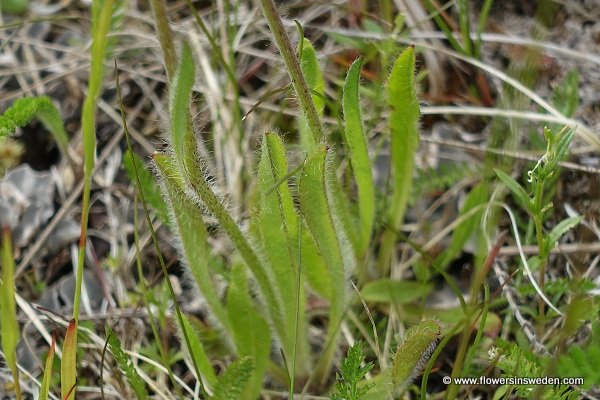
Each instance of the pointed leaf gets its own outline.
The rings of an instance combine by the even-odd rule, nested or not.
[[[512,177],[502,171],[498,169],[494,169],[495,172],[499,179],[506,185],[516,198],[522,204],[531,212],[532,208],[532,204],[529,196],[523,187],[516,182]]]
[[[431,285],[425,285],[421,283],[412,281],[398,281],[387,278],[376,280],[368,283],[361,289],[361,294],[365,301],[372,302],[386,302],[393,303],[398,305],[410,302],[419,299],[431,290]]]
[[[441,335],[441,327],[440,323],[434,320],[424,320],[417,325],[410,328],[406,333],[404,341],[398,349],[394,358],[392,369],[392,378],[395,390],[398,391],[402,390],[419,374],[436,347]]]
[[[322,116],[324,107],[324,93],[325,86],[322,72],[318,62],[315,50],[311,42],[307,39],[303,37],[301,45],[301,68],[307,84],[308,88],[311,92],[311,96],[318,116]],[[317,144],[314,133],[311,130],[305,116],[301,116],[299,119],[301,142],[306,150],[310,150]]]
[[[75,400],[75,391],[77,373],[76,366],[77,344],[77,322],[73,319],[68,326],[65,339],[63,345],[61,368],[61,400]]]
[[[210,312],[215,318],[219,329],[224,329],[227,335],[231,335],[232,330],[229,318],[223,306],[217,293],[208,267],[212,261],[210,249],[207,240],[207,233],[203,218],[203,211],[185,192],[185,183],[183,178],[178,174],[175,160],[169,156],[155,153],[154,160],[163,182],[165,198],[172,211],[172,228],[180,241],[183,258],[187,265],[208,305]]]
[[[43,373],[43,377],[40,389],[40,392],[38,400],[48,400],[49,396],[49,392],[52,375],[52,370],[55,351],[56,343],[56,338],[53,334],[52,338],[52,342],[48,354],[46,358],[45,367]]]
[[[327,340],[332,343],[336,342],[346,300],[346,278],[344,268],[344,259],[342,255],[339,239],[336,233],[330,202],[327,197],[325,185],[325,173],[327,148],[321,145],[306,161],[299,180],[299,192],[301,212],[320,252],[324,259],[328,270],[328,278],[331,282],[331,300],[329,316],[329,323]],[[331,345],[322,357],[317,372],[326,376],[331,364],[332,358],[335,352],[335,346]]]
[[[359,100],[360,73],[362,60],[358,59],[353,62],[348,72],[344,85],[342,102],[343,108],[345,127],[343,136],[347,147],[353,174],[358,190],[358,204],[360,221],[359,228],[361,241],[358,249],[359,257],[366,251],[369,243],[374,215],[374,207],[375,201],[371,162],[369,158],[367,140],[362,124],[362,119]]]

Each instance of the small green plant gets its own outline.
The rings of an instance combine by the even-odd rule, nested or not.
[[[492,360],[495,364],[502,372],[501,376],[509,378],[518,377],[522,377],[537,378],[545,375],[545,370],[544,365],[548,360],[540,357],[529,350],[521,348],[517,344],[499,340],[496,347],[491,349],[490,354],[493,358]],[[535,398],[549,400],[553,399],[572,400],[579,398],[581,392],[572,389],[566,385],[558,385],[538,386],[531,384],[525,385],[503,385],[494,393],[494,399],[508,398],[511,394],[516,394],[519,398],[528,399],[533,399]],[[576,372],[577,368],[570,370]]]
[[[535,231],[538,249],[538,255],[531,258],[528,263],[523,260],[528,274],[531,275],[529,264],[537,266],[539,271],[539,285],[538,292],[544,301],[556,312],[561,313],[545,297],[542,292],[544,286],[548,257],[551,250],[555,247],[558,240],[569,230],[581,222],[582,217],[570,217],[557,224],[548,234],[543,227],[544,216],[552,207],[552,202],[545,202],[545,188],[549,179],[556,173],[558,162],[564,158],[567,153],[570,143],[573,137],[573,131],[564,129],[557,134],[552,133],[550,129],[544,128],[544,136],[547,142],[546,152],[528,173],[528,181],[531,185],[531,194],[512,177],[500,170],[496,169],[496,175],[510,190],[519,204],[528,214],[534,222]],[[530,276],[532,283],[536,285],[535,280]],[[543,306],[540,302],[540,310],[543,310]]]
[[[342,361],[340,367],[340,371],[337,375],[336,390],[331,396],[331,400],[361,400],[366,393],[374,386],[374,382],[360,385],[365,376],[373,367],[373,362],[365,363],[365,356],[364,356],[361,342],[358,342],[349,348],[346,356]]]
[[[287,376],[291,391],[297,378],[326,380],[332,365],[345,310],[350,300],[345,279],[354,271],[358,255],[367,251],[374,214],[373,185],[365,135],[361,125],[358,101],[358,83],[360,61],[351,66],[344,88],[345,141],[350,150],[353,175],[359,188],[358,219],[352,212],[339,185],[334,166],[335,154],[322,139],[306,134],[308,157],[295,170],[289,171],[285,142],[275,133],[267,133],[262,140],[260,161],[258,165],[257,202],[248,230],[243,230],[226,208],[208,180],[197,151],[198,146],[192,128],[189,106],[195,71],[191,50],[184,44],[173,79],[170,100],[172,153],[154,153],[153,158],[162,183],[164,199],[171,211],[170,225],[180,239],[183,256],[205,299],[217,328],[223,333],[226,346],[240,357],[251,356],[255,367],[250,376],[244,398],[255,398],[260,390],[269,354],[267,343],[270,327],[283,355],[282,375]],[[203,220],[204,213],[213,216],[230,239],[247,269],[236,263],[228,274],[229,287],[225,305],[212,284],[211,259],[207,230]],[[314,362],[308,352],[307,327],[303,311],[306,300],[305,281],[329,302],[327,336],[322,354]],[[403,161],[395,168],[398,182],[404,182],[395,192],[395,198],[407,200],[404,190],[410,190],[410,179],[401,179],[404,173],[410,174],[409,162],[402,157],[412,157],[416,144],[413,137],[408,154],[404,154],[399,124],[410,124],[415,130],[418,117],[418,104],[414,96],[408,103],[414,112],[407,122],[402,122],[401,112],[395,113],[397,121],[390,121],[396,136],[397,150],[393,157]],[[414,51],[412,47],[402,53],[390,80],[390,87],[396,86],[390,98],[400,97],[413,85]],[[303,65],[308,74],[319,75],[311,50],[312,46],[305,39],[302,52],[308,59]],[[257,295],[254,299],[249,296],[248,271],[256,282]],[[288,184],[297,172],[297,191],[292,191]],[[306,78],[312,88],[317,80],[310,76]],[[394,213],[395,220],[404,212],[401,208]],[[355,218],[361,222],[358,229],[352,222]],[[255,323],[243,323],[250,317]]]
[[[17,128],[26,126],[35,118],[39,119],[53,136],[60,150],[65,158],[69,161],[68,142],[68,137],[66,133],[60,113],[49,97],[44,96],[17,99],[0,117],[0,142],[13,134],[14,134]]]

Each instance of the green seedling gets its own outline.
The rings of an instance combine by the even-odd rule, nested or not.
[[[548,257],[551,251],[556,245],[558,239],[575,226],[580,223],[583,217],[572,217],[559,222],[548,234],[543,227],[544,216],[552,207],[552,203],[544,203],[545,187],[549,179],[556,173],[558,162],[566,156],[570,143],[573,137],[573,131],[564,129],[557,134],[552,133],[550,129],[544,128],[544,136],[547,142],[546,152],[527,174],[531,189],[532,195],[513,178],[500,170],[495,170],[498,177],[509,189],[518,202],[534,221],[538,249],[539,271],[539,282],[543,290]]]
[[[371,383],[361,384],[361,382],[373,367],[373,362],[365,363],[365,357],[363,353],[361,342],[358,342],[349,348],[346,356],[342,362],[340,367],[340,371],[337,375],[336,390],[331,396],[331,400],[361,400],[375,384]]]

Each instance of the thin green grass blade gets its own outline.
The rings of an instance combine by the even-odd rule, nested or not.
[[[271,350],[271,335],[268,323],[255,308],[254,302],[249,294],[249,289],[245,271],[240,264],[235,264],[231,272],[231,277],[227,297],[227,309],[232,321],[235,341],[241,357],[248,357],[253,360],[254,366],[244,390],[244,399],[252,400],[257,398],[260,393]]]
[[[346,279],[344,268],[344,260],[335,227],[326,191],[325,176],[327,147],[321,145],[307,160],[299,180],[299,195],[301,212],[320,252],[324,259],[328,270],[328,278],[331,283],[331,293],[327,342],[335,344],[339,331],[339,324],[343,316],[347,296]],[[328,374],[336,347],[332,345],[325,350],[317,367],[316,373],[324,380]]]
[[[215,288],[209,269],[212,259],[207,240],[208,237],[202,211],[184,192],[185,184],[184,179],[177,172],[176,163],[171,156],[161,154],[154,154],[155,164],[160,175],[164,186],[164,192],[167,203],[171,209],[173,218],[171,225],[174,232],[180,240],[181,249],[186,263],[208,305],[210,312],[216,323],[217,327],[225,333],[227,339],[231,334],[232,328],[228,315],[221,302]]]
[[[470,35],[471,31],[470,20],[470,14],[469,0],[458,0],[457,6],[458,6],[459,21],[459,25],[464,51],[466,55],[473,56],[473,45],[472,40]]]
[[[113,331],[107,328],[106,332],[107,340],[107,347],[117,362],[118,366],[125,376],[136,396],[138,400],[144,400],[148,398],[148,394],[143,380],[137,371],[130,357],[125,352],[123,349],[120,341]]]
[[[0,140],[1,140],[13,134],[17,127],[23,127],[29,124],[36,116],[44,125],[53,136],[61,152],[66,159],[70,161],[68,150],[68,137],[60,114],[58,110],[54,105],[49,97],[45,96],[22,98],[15,101],[0,117]]]
[[[2,229],[2,282],[0,282],[0,329],[2,350],[4,354],[6,363],[10,369],[14,382],[15,393],[18,400],[22,399],[16,351],[18,342],[20,337],[17,315],[15,296],[14,277],[15,267],[10,230],[6,224]]]
[[[294,327],[296,323],[296,300],[300,295],[300,309],[304,310],[305,298],[303,287],[297,285],[299,270],[297,263],[297,238],[298,216],[293,204],[293,200],[287,182],[284,178],[288,172],[288,168],[283,141],[275,134],[267,133],[263,139],[261,159],[259,163],[258,176],[258,190],[260,194],[259,209],[256,220],[260,233],[260,241],[263,245],[277,289],[282,300],[285,323],[285,331],[289,335],[282,339],[282,345],[286,360],[291,361],[295,347],[299,346],[298,354],[303,357],[306,353],[305,320],[303,312],[298,320],[298,343],[294,339]],[[287,365],[288,369],[304,372],[304,363],[299,357],[297,366]]]
[[[63,344],[61,367],[61,400],[74,400],[76,391],[77,366],[76,362],[77,350],[77,323],[75,319],[72,319],[67,328],[65,340]]]
[[[193,357],[197,362],[202,377],[198,377],[202,380],[204,387],[209,394],[213,391],[217,382],[217,377],[215,373],[210,360],[207,355],[201,340],[197,332],[188,317],[182,314],[185,329],[188,335],[190,346],[189,352],[193,353]]]
[[[419,107],[414,84],[415,58],[415,48],[411,46],[405,49],[396,59],[386,86],[387,94],[387,99],[391,112],[388,122],[391,135],[390,141],[391,151],[391,185],[392,189],[391,202],[387,203],[388,214],[386,220],[389,226],[383,237],[379,257],[380,269],[385,272],[389,269],[391,258],[394,248],[396,234],[403,220],[412,186],[415,153],[418,147]]]
[[[452,31],[445,21],[436,7],[432,2],[432,0],[424,0],[424,3],[429,12],[432,13],[433,19],[438,27],[441,29],[449,43],[455,51],[461,54],[466,54],[464,48],[456,39]]]
[[[56,343],[56,338],[53,334],[52,338],[52,342],[48,353],[46,358],[45,367],[43,372],[43,376],[38,400],[48,400],[49,397],[50,387],[52,376],[52,370],[54,358]]]
[[[481,55],[482,34],[486,27],[493,0],[484,0],[484,3],[481,9],[478,21],[477,29],[476,33],[477,39],[474,45],[474,54],[473,54],[475,58],[479,59]]]
[[[318,62],[315,50],[311,42],[304,37],[299,45],[300,59],[301,69],[308,87],[311,92],[312,99],[318,116],[322,116],[325,104],[324,99],[325,91],[324,93],[325,86],[322,72]],[[309,126],[305,116],[299,118],[301,141],[305,150],[310,151],[318,143]]]
[[[364,255],[369,245],[375,209],[375,200],[371,161],[369,157],[367,139],[363,129],[361,112],[359,102],[360,71],[362,64],[362,59],[356,59],[348,71],[344,85],[342,102],[345,126],[343,132],[343,137],[346,144],[354,178],[358,191],[359,229],[360,240],[357,250],[360,259]]]

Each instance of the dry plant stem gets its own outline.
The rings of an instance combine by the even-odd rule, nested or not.
[[[315,143],[320,143],[323,136],[322,126],[319,118],[309,89],[302,73],[299,61],[294,51],[275,4],[273,0],[260,0],[259,2],[262,10],[285,64],[298,98],[302,110],[306,117],[308,125],[312,132],[314,137]]]

